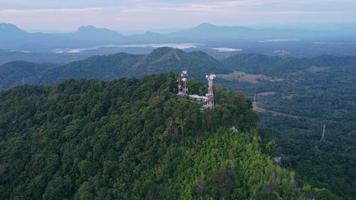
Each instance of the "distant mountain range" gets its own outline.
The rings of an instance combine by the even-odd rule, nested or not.
[[[19,61],[12,62],[0,65],[0,90],[23,84],[29,84],[33,85],[42,84],[50,84],[72,79],[92,79],[109,80],[122,77],[141,77],[146,75],[170,72],[179,72],[184,69],[189,70],[190,76],[195,79],[203,80],[206,74],[212,72],[219,74],[226,74],[235,71],[241,71],[254,74],[263,74],[273,76],[278,76],[289,73],[293,73],[313,66],[356,66],[356,56],[341,57],[333,56],[321,56],[313,58],[301,58],[283,57],[252,54],[239,54],[222,60],[218,60],[201,51],[186,52],[178,49],[165,47],[156,49],[147,55],[120,53],[102,56],[93,56],[83,60],[71,62],[66,64],[48,64]]]
[[[108,80],[120,77],[140,77],[149,74],[154,74],[174,71],[177,72],[184,69],[188,69],[193,77],[197,79],[203,79],[208,72],[224,73],[230,71],[223,68],[221,63],[203,52],[185,52],[179,49],[167,48],[159,48],[147,55],[137,55],[124,53],[120,53],[112,55],[102,56],[94,56],[84,60],[72,62],[64,65],[48,64],[43,64],[20,61],[11,62],[0,66],[0,89],[4,89],[22,84],[49,84],[71,79],[93,79]]]
[[[316,31],[296,29],[278,29],[266,28],[256,29],[244,27],[232,26],[218,26],[206,23],[201,24],[193,28],[166,34],[162,34],[151,32],[147,32],[143,34],[131,35],[123,35],[118,32],[104,28],[99,28],[92,26],[81,26],[77,31],[70,33],[30,33],[23,30],[12,24],[2,23],[0,26],[0,49],[7,50],[46,52],[56,49],[69,48],[87,48],[95,46],[106,45],[134,44],[155,43],[174,43],[183,42],[206,43],[225,43],[231,41],[283,41],[297,40],[301,39],[332,38],[338,36],[347,37],[351,37],[355,36],[356,31],[349,29],[342,32],[340,31]]]

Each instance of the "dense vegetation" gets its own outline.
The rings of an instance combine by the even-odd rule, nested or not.
[[[25,62],[16,62],[0,65],[0,90],[10,88],[17,85],[21,85],[23,81],[27,84],[35,85],[44,84],[58,83],[65,80],[74,79],[82,79],[111,80],[120,77],[142,77],[149,74],[153,74],[173,72],[179,72],[184,69],[188,69],[193,78],[203,79],[206,73],[213,72],[226,73],[230,70],[225,70],[220,62],[202,52],[185,52],[178,49],[166,48],[159,48],[147,55],[136,55],[124,53],[120,53],[111,55],[99,56],[94,56],[84,60],[72,62],[64,65],[37,64]]]
[[[164,74],[138,79],[122,79],[110,82],[94,81],[68,81],[61,84],[47,87],[39,86],[22,86],[0,93],[0,199],[210,199],[304,199],[313,192],[309,186],[296,186],[294,174],[283,169],[272,161],[267,155],[263,154],[257,138],[256,115],[251,109],[251,103],[240,93],[232,93],[218,89],[217,108],[213,111],[202,111],[199,103],[175,97],[175,74]],[[199,84],[191,82],[192,92],[203,92],[207,89]],[[314,188],[313,193],[318,196],[324,196],[328,194],[327,190]],[[234,133],[228,129],[232,126],[237,126],[240,132]],[[268,151],[270,144],[262,145],[262,151]]]
[[[240,81],[239,78],[228,80],[221,79],[218,75],[217,83],[224,87],[234,90],[241,90],[252,98],[256,92],[258,105],[266,111],[259,114],[261,118],[261,125],[268,130],[264,136],[269,139],[275,139],[277,143],[277,149],[270,155],[282,157],[282,165],[297,172],[297,178],[314,186],[328,189],[341,198],[346,199],[355,199],[356,176],[355,139],[356,120],[355,116],[356,110],[355,102],[356,96],[356,57],[321,56],[313,58],[274,57],[262,55],[242,54],[218,61],[200,52],[188,52],[167,48],[160,48],[147,55],[118,54],[105,56],[96,56],[82,61],[74,62],[61,66],[20,62],[11,63],[0,66],[0,90],[24,83],[29,84],[47,84],[69,79],[113,79],[119,77],[143,76],[149,74],[188,69],[192,77],[196,79],[202,79],[206,73],[212,72],[225,74],[235,71],[241,71],[253,74],[264,75],[280,81],[262,80],[257,80],[257,84]],[[320,142],[323,123],[327,126],[325,139]]]
[[[256,74],[261,74],[275,76],[284,75],[292,73],[308,68],[312,66],[329,67],[333,67],[335,68],[349,66],[347,67],[352,67],[356,65],[356,56],[339,56],[325,55],[312,58],[299,58],[289,57],[273,56],[253,54],[239,54],[223,60],[223,62],[226,68],[233,70]]]
[[[282,164],[286,167],[296,170],[298,177],[314,185],[328,188],[343,199],[355,199],[356,177],[356,142],[355,137],[356,123],[356,108],[355,104],[356,94],[356,61],[351,57],[344,57],[324,56],[312,59],[302,59],[298,62],[292,58],[283,58],[263,56],[244,56],[240,55],[230,59],[237,63],[246,63],[237,66],[229,65],[235,69],[255,74],[263,74],[283,80],[278,82],[266,81],[260,81],[256,83],[244,83],[237,80],[219,80],[221,84],[234,90],[242,90],[252,98],[257,92],[257,104],[266,111],[260,113],[262,127],[270,129],[269,135],[276,140],[278,148],[273,156],[282,156]],[[321,140],[324,123],[326,127],[325,138]]]
[[[37,82],[37,78],[38,80],[44,73],[46,71],[57,65],[31,63],[22,61],[17,61],[15,62],[7,63],[3,65],[0,66],[0,90],[23,84],[24,81],[31,82]]]
[[[227,59],[217,60],[205,53],[200,51],[192,52],[185,52],[181,50],[166,47],[156,49],[147,55],[139,55],[124,53],[120,53],[109,55],[97,56],[93,56],[83,60],[71,62],[63,65],[55,64],[42,64],[18,61],[0,65],[0,90],[7,89],[24,83],[33,85],[58,83],[65,80],[74,79],[78,80],[83,79],[108,80],[124,77],[142,77],[146,75],[153,74],[173,72],[179,72],[182,70],[189,70],[191,77],[198,80],[203,80],[205,74],[213,72],[219,74],[227,74],[236,71],[240,71],[255,74],[262,74],[270,76],[287,76],[292,75],[296,72],[306,69],[312,66],[319,66],[332,67],[337,70],[344,70],[343,68],[339,69],[338,67],[351,67],[356,65],[356,56],[345,56],[341,57],[333,56],[321,56],[313,58],[300,58],[284,57],[250,54],[240,54],[226,58]],[[75,58],[67,58],[70,60]]]

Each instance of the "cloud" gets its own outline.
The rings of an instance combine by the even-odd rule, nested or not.
[[[109,18],[105,16],[103,8],[62,8],[58,9],[54,8],[48,8],[44,9],[0,9],[0,22],[13,23],[26,30],[63,31],[71,31],[77,29],[80,25],[91,24],[98,25],[102,24],[106,26],[107,24],[102,23],[106,21],[111,22],[115,20]]]
[[[39,29],[43,28],[68,30],[84,24],[89,24],[116,29],[139,29],[186,27],[192,26],[202,22],[207,22],[225,25],[241,25],[270,24],[317,23],[322,22],[327,23],[332,22],[339,23],[356,21],[356,14],[354,10],[356,7],[356,1],[352,0],[277,0],[119,0],[50,0],[0,0],[0,22],[2,21],[14,23],[30,29]]]
[[[126,12],[138,12],[147,11],[145,12],[152,11],[165,11],[188,12],[213,12],[220,11],[228,9],[229,10],[235,8],[249,7],[253,7],[260,6],[275,2],[277,0],[225,0],[215,1],[209,0],[211,1],[192,1],[186,2],[186,1],[171,3],[173,2],[150,1],[152,2],[136,2],[135,6],[131,5],[122,11]]]
[[[103,8],[75,8],[77,9],[71,8],[58,9],[52,8],[53,9],[47,8],[49,9],[0,9],[0,15],[3,14],[26,14],[45,13],[59,13],[57,12],[64,13],[79,13],[86,12],[84,13],[93,12],[102,12],[103,10]]]

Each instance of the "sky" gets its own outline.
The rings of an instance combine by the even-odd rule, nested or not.
[[[204,22],[220,25],[247,26],[306,26],[348,24],[356,24],[356,0],[189,0],[80,0],[0,0],[0,23],[3,22],[15,24],[21,28],[30,31],[66,32],[75,30],[82,25],[91,25],[108,28],[119,31],[127,31],[158,30],[165,31],[195,26]]]

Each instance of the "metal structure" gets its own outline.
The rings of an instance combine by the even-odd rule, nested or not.
[[[206,96],[201,96],[194,94],[190,95],[189,94],[189,99],[190,99],[201,102],[207,102],[207,100],[208,100]]]
[[[213,109],[214,107],[214,96],[213,81],[216,76],[215,74],[208,74],[210,75],[206,75],[206,77],[208,81],[208,93],[206,95],[207,99],[207,103],[206,103],[205,107],[209,109]]]
[[[257,91],[254,96],[252,104],[253,108],[253,110],[258,112],[257,101]]]
[[[188,88],[187,84],[188,80],[188,74],[187,70],[183,70],[179,77],[177,79],[178,88],[178,92],[177,95],[180,96],[188,96]]]
[[[213,109],[214,107],[214,94],[213,81],[216,76],[217,75],[213,74],[206,75],[206,77],[208,81],[208,93],[204,96],[202,96],[195,94],[188,95],[188,74],[187,70],[183,70],[181,74],[177,78],[178,91],[177,96],[183,97],[187,97],[192,100],[202,102],[204,103],[202,109]]]

